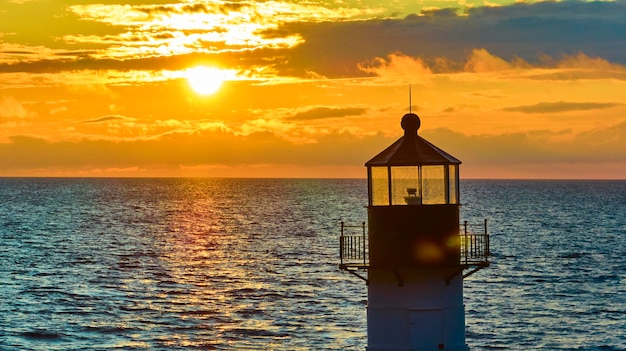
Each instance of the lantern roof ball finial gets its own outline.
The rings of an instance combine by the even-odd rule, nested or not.
[[[405,132],[405,136],[411,135],[412,136],[417,135],[417,132],[421,125],[421,123],[420,119],[418,115],[413,113],[409,113],[404,115],[401,121],[401,127],[403,128]]]

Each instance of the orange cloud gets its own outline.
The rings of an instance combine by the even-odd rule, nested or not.
[[[358,64],[358,67],[361,71],[373,74],[379,77],[397,82],[399,81],[403,82],[424,83],[428,81],[429,77],[433,72],[424,62],[420,57],[410,57],[399,52],[391,54],[386,59],[380,58],[376,58],[368,62]]]
[[[573,79],[578,75],[589,79],[594,77],[589,72],[595,72],[596,79],[614,78],[626,80],[626,66],[610,62],[601,58],[591,58],[583,53],[572,56],[564,55],[558,60],[543,54],[541,61],[536,64],[529,63],[519,57],[515,57],[508,61],[491,53],[483,48],[471,50],[470,54],[461,61],[454,61],[441,57],[436,59],[429,63],[421,57],[411,57],[400,52],[391,54],[384,58],[376,58],[370,61],[358,64],[358,68],[365,72],[374,74],[380,77],[388,77],[402,79],[424,80],[424,76],[432,78],[433,74],[460,73],[498,73],[505,78],[517,76],[521,78],[528,78],[533,79],[551,77],[555,79]]]
[[[14,98],[6,96],[2,96],[0,99],[0,117],[11,119],[18,119],[31,118],[36,116],[36,113],[28,110],[24,105]]]
[[[485,49],[474,49],[471,55],[468,59],[465,65],[464,70],[468,72],[482,73],[489,72],[510,70],[514,67],[512,64],[498,57],[491,54]]]

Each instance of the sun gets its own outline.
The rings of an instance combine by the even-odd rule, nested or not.
[[[204,66],[198,66],[186,70],[186,78],[191,88],[197,93],[201,95],[211,95],[218,91],[225,79],[225,74],[221,70]]]

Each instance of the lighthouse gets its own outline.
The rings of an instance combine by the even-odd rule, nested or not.
[[[367,351],[413,350],[426,351],[444,350],[465,351],[469,349],[465,339],[465,318],[463,298],[463,279],[489,265],[489,239],[486,220],[478,226],[461,223],[459,215],[460,199],[459,170],[461,161],[419,136],[420,119],[415,113],[407,113],[400,122],[405,135],[366,163],[368,183],[367,232],[363,226],[341,225],[340,251],[340,268],[366,281],[368,290],[367,309]]]

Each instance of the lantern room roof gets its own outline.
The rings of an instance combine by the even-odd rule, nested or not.
[[[401,125],[404,130],[404,136],[399,139],[383,151],[364,164],[368,167],[377,166],[403,166],[460,164],[461,161],[437,147],[418,135],[417,132],[421,123],[419,118],[416,114],[410,113],[405,115],[402,119]]]

